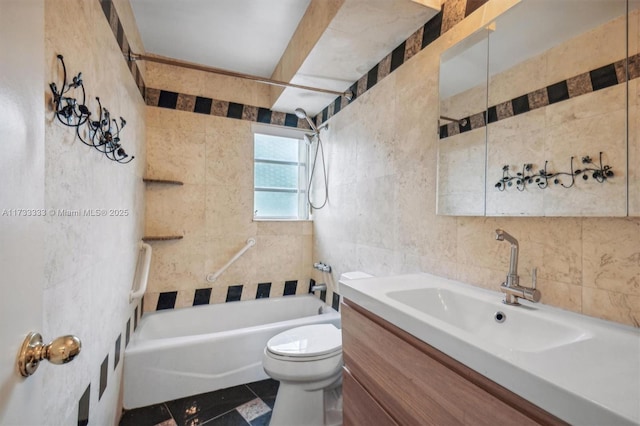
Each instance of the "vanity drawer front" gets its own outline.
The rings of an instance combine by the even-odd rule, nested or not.
[[[369,426],[373,425],[380,426],[396,426],[398,425],[357,381],[350,373],[346,367],[343,372],[343,422],[344,426]]]
[[[347,301],[341,306],[342,318],[343,352],[346,367],[357,381],[371,394],[398,424],[405,425],[509,425],[564,424],[556,418],[428,345],[351,302]],[[348,387],[344,397],[347,402],[350,397]]]

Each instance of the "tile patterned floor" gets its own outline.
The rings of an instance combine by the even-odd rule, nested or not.
[[[217,426],[267,426],[269,423],[278,388],[278,382],[271,379],[197,395],[142,408],[125,411],[120,421],[119,426],[194,426],[198,425]]]

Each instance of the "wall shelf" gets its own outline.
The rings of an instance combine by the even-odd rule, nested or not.
[[[153,184],[159,184],[176,185],[181,186],[185,184],[181,181],[164,179],[146,178],[147,177],[143,178],[143,182]]]
[[[183,235],[167,235],[163,236],[145,236],[141,239],[145,242],[164,241],[178,240],[183,239]]]

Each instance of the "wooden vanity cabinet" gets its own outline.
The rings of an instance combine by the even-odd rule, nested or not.
[[[560,425],[566,423],[397,327],[348,300],[344,300],[341,306],[342,318],[343,353],[345,366],[343,388],[344,425],[382,426],[387,425],[492,425]]]

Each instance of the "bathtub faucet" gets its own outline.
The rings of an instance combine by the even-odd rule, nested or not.
[[[524,287],[519,285],[519,277],[517,273],[518,254],[519,248],[518,241],[508,233],[501,229],[496,229],[495,239],[499,241],[506,241],[511,244],[510,267],[505,281],[501,284],[500,289],[505,295],[504,303],[510,305],[520,305],[517,298],[523,298],[532,302],[538,302],[541,297],[540,291],[536,289],[537,275],[537,268],[532,268],[532,287]]]
[[[327,285],[324,283],[320,283],[322,284],[317,284],[312,286],[311,288],[311,292],[320,291],[326,291],[327,289]]]
[[[322,262],[318,262],[313,265],[315,269],[316,269],[323,272],[331,272],[331,266],[326,264]]]

